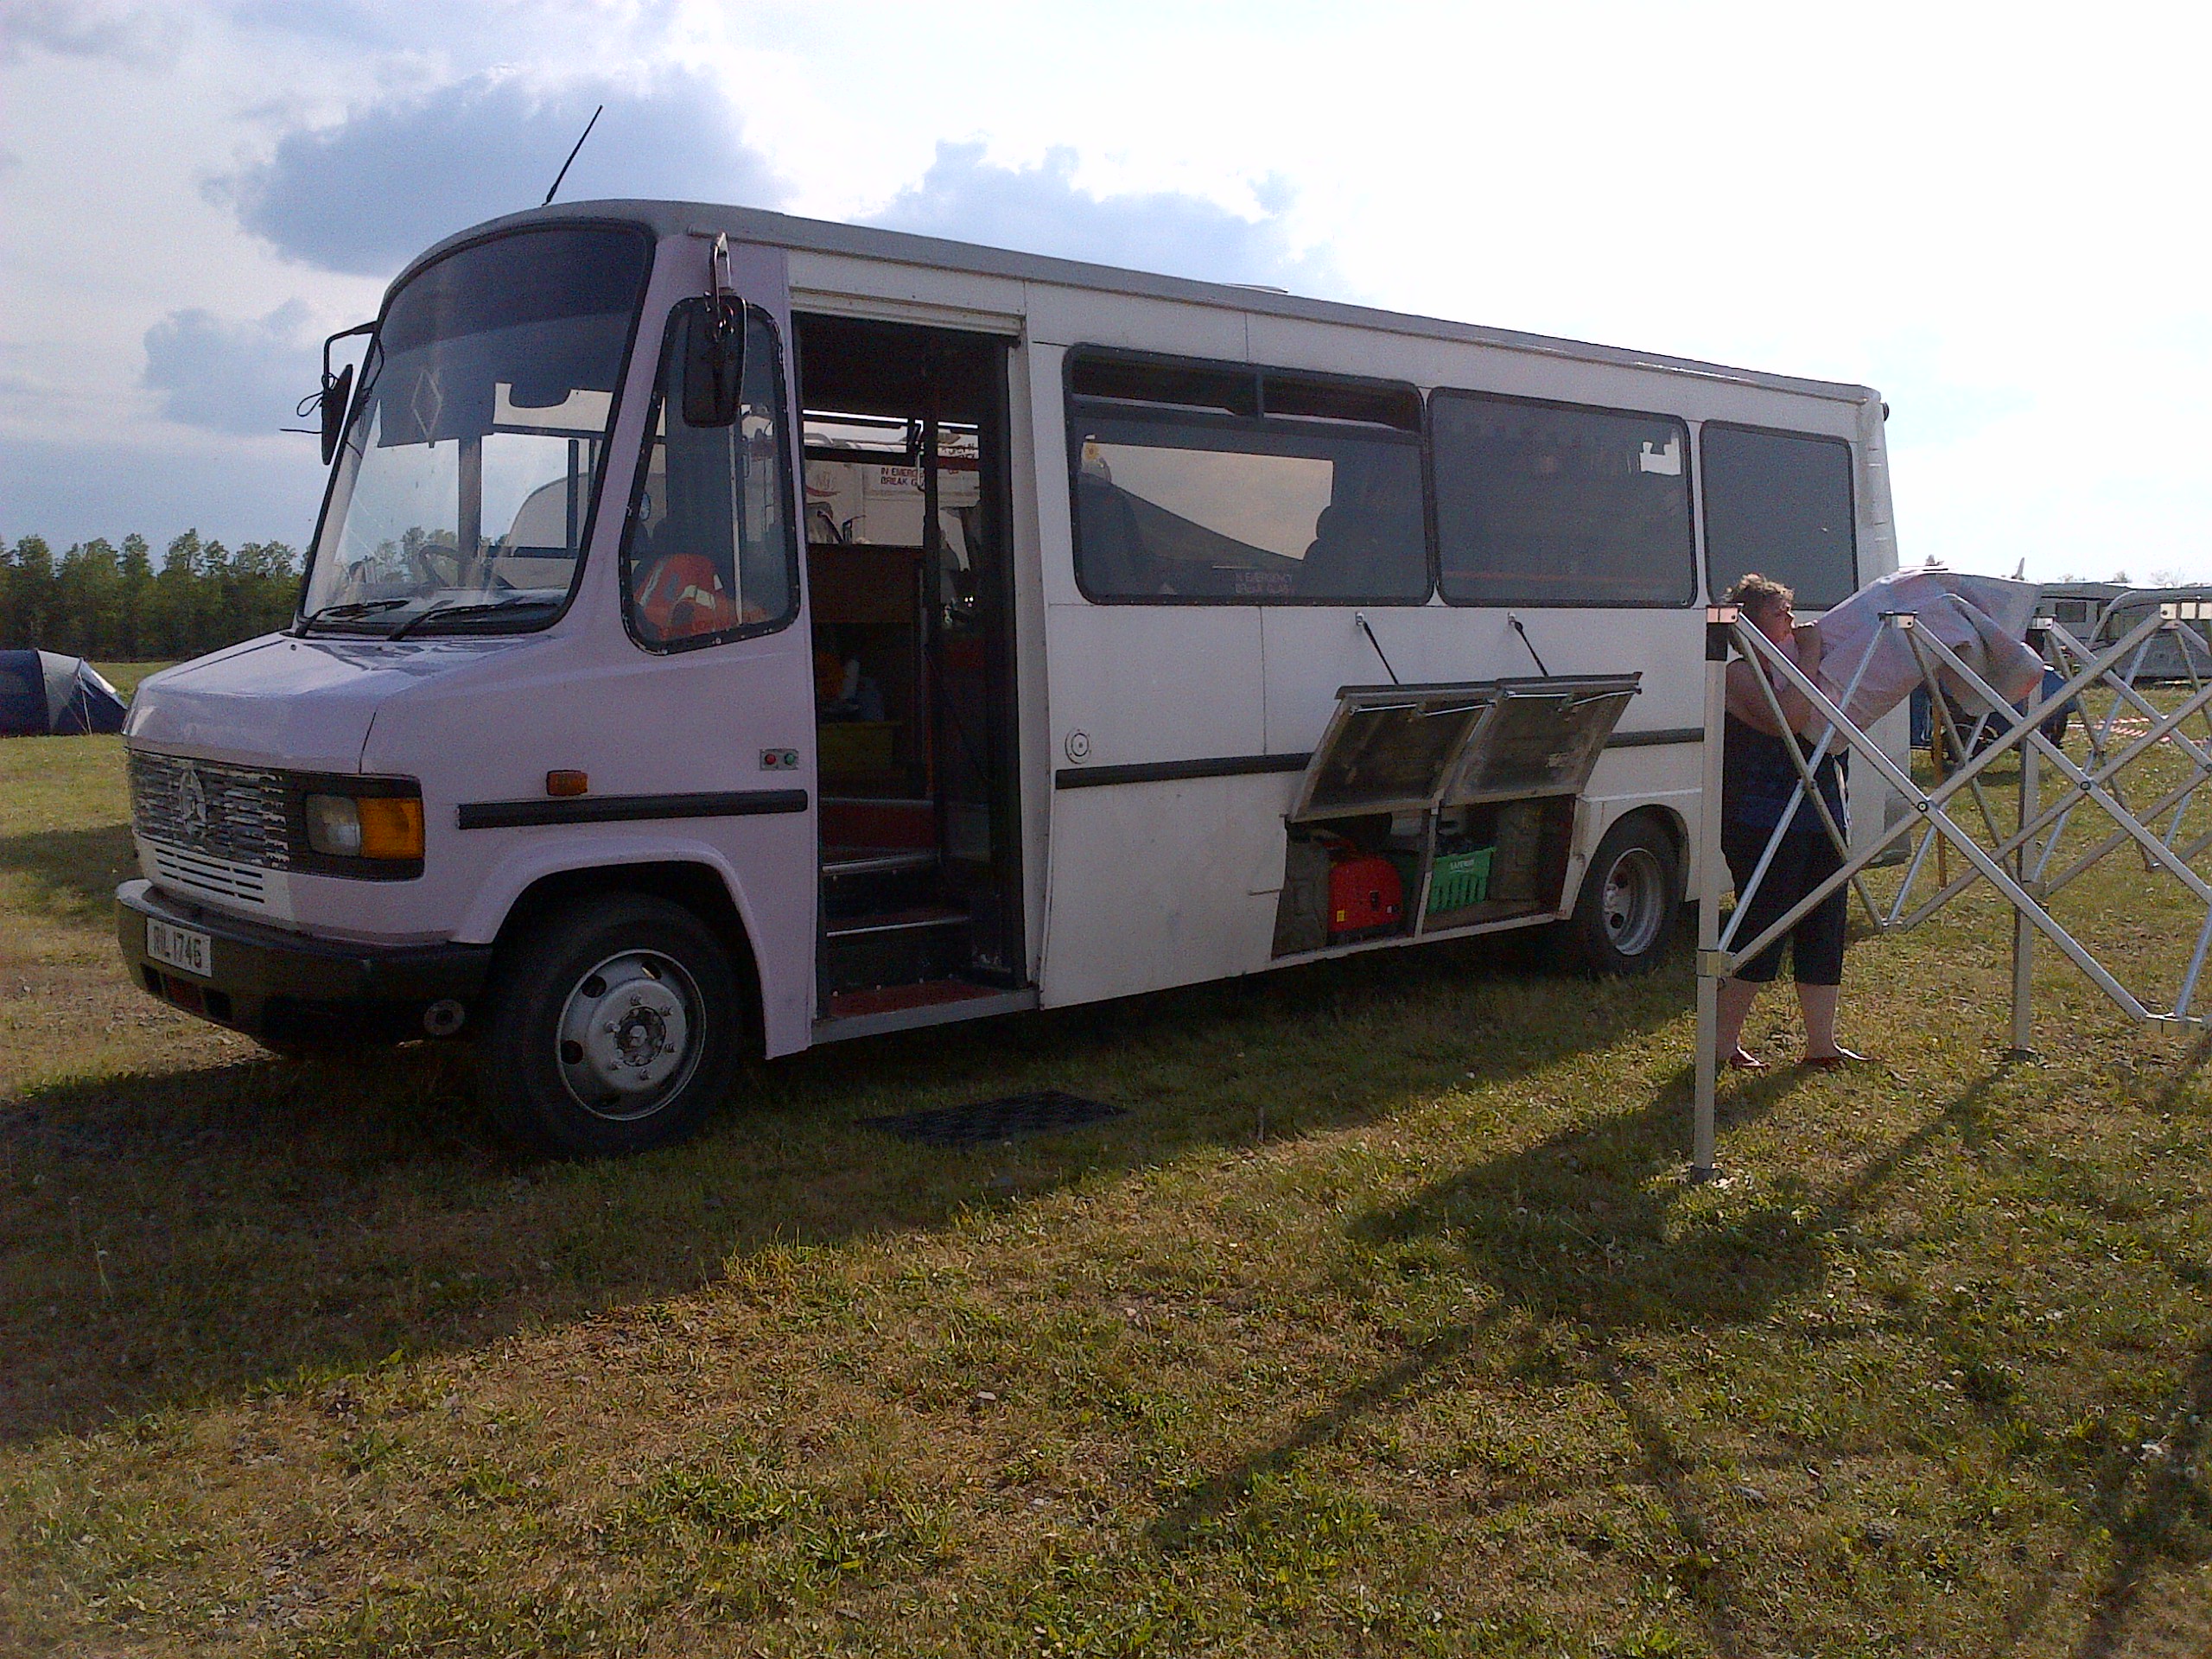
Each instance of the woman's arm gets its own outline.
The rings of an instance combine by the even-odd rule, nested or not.
[[[1741,658],[1729,664],[1726,671],[1726,709],[1729,715],[1756,730],[1770,735],[1781,735],[1781,728],[1776,723],[1768,702],[1758,689],[1758,677],[1764,671],[1760,665]]]
[[[1811,735],[1827,723],[1804,696],[1783,677],[1769,674],[1764,662],[1741,659],[1731,664],[1727,671],[1727,710],[1738,720],[1769,735],[1782,735],[1782,728],[1776,723],[1769,701],[1758,688],[1760,677],[1770,681],[1789,729]],[[1821,657],[1821,643],[1815,626],[1808,624],[1795,628],[1790,644],[1782,648],[1808,678],[1816,677]]]

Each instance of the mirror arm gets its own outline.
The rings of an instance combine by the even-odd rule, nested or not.
[[[330,365],[331,348],[338,340],[347,338],[374,334],[378,325],[375,320],[334,334],[325,339],[322,346],[321,385],[327,390],[334,382]]]
[[[729,251],[727,234],[718,232],[715,237],[711,250],[709,265],[710,286],[709,296],[718,314],[739,302],[731,277]]]
[[[709,242],[702,334],[696,334],[685,352],[683,403],[687,424],[702,427],[728,426],[736,418],[741,404],[745,341],[745,302],[733,284],[727,233],[713,232]],[[709,232],[696,230],[693,233],[705,239]]]
[[[376,333],[378,323],[374,321],[333,334],[323,341],[321,378],[318,391],[302,400],[296,413],[304,417],[312,408],[318,412],[323,463],[327,467],[335,453],[338,431],[344,416],[343,399],[349,395],[353,377],[351,365],[340,376],[333,376],[330,365],[331,349],[339,340]],[[340,404],[334,411],[332,405],[334,396]]]

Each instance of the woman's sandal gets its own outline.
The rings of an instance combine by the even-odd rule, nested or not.
[[[1725,1064],[1729,1070],[1749,1072],[1763,1071],[1768,1069],[1766,1062],[1747,1052],[1739,1050],[1725,1057]]]
[[[1870,1063],[1870,1057],[1839,1046],[1835,1053],[1815,1056],[1805,1056],[1799,1064],[1805,1068],[1823,1070],[1836,1069]]]

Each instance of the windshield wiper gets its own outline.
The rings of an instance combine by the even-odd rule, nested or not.
[[[355,620],[408,605],[412,602],[411,598],[389,597],[377,600],[345,602],[328,606],[302,617],[297,626],[303,629],[327,621],[345,621]]]
[[[558,607],[564,601],[541,597],[512,596],[497,601],[466,603],[449,601],[434,605],[398,624],[384,636],[390,640],[400,640],[433,618],[456,619],[530,607]]]

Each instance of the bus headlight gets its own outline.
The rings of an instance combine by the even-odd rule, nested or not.
[[[306,841],[310,852],[326,858],[420,864],[424,854],[423,810],[419,795],[316,792],[305,795],[302,803]]]

